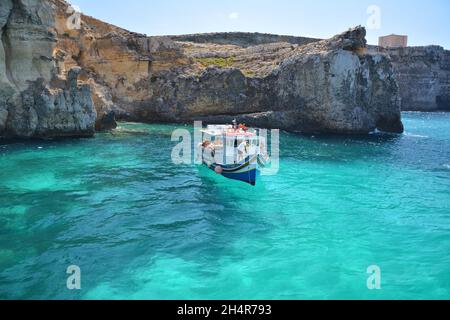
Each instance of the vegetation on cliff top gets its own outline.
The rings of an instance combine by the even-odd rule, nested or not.
[[[224,68],[228,68],[233,67],[233,66],[235,62],[235,57],[233,56],[231,57],[224,58],[220,57],[210,57],[194,58],[194,61],[200,63],[203,67],[214,66]]]

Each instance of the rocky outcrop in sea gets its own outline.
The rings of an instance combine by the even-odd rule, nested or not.
[[[116,119],[144,122],[189,122],[195,120],[222,122],[235,118],[250,125],[304,132],[365,134],[377,129],[390,132],[402,132],[399,91],[388,54],[366,51],[365,28],[357,27],[327,40],[322,40],[258,34],[250,42],[251,34],[228,35],[224,42],[218,34],[172,37],[149,37],[119,28],[82,14],[78,26],[71,24],[74,14],[64,0],[5,0],[0,3],[0,24],[2,32],[2,44],[0,50],[0,136],[21,137],[88,136],[99,130],[114,128]]]
[[[292,131],[328,133],[368,133],[376,129],[392,132],[403,132],[403,126],[401,120],[398,87],[393,75],[393,70],[389,59],[384,54],[366,54],[365,28],[358,27],[327,40],[301,45],[282,43],[244,47],[236,46],[208,45],[192,43],[183,43],[186,53],[196,61],[206,67],[200,74],[179,78],[173,82],[160,84],[164,91],[157,95],[167,98],[161,102],[161,111],[163,105],[173,106],[171,113],[164,115],[170,119],[171,115],[188,120],[201,119],[210,122],[218,122],[229,121],[234,117],[251,125],[271,128],[275,127]],[[210,64],[228,63],[229,68],[219,68]]]

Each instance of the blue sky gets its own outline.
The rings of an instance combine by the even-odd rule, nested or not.
[[[353,26],[361,24],[367,26],[369,19],[371,27],[368,31],[368,42],[375,45],[379,36],[393,33],[409,35],[409,46],[437,44],[450,49],[450,1],[446,0],[281,0],[228,0],[224,1],[202,0],[69,0],[73,4],[79,6],[82,12],[108,22],[133,31],[153,35],[166,35],[210,32],[233,31],[258,32],[328,38]],[[372,5],[376,6],[374,10],[368,10]],[[380,20],[377,13],[378,7]]]

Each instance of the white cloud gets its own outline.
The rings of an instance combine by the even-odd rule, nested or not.
[[[233,12],[229,14],[229,19],[234,20],[235,20],[239,19],[240,15],[238,12]]]

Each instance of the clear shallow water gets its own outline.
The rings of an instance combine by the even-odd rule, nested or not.
[[[450,299],[450,115],[408,113],[403,116],[407,132],[403,136],[339,137],[308,137],[285,133],[281,137],[281,170],[277,176],[261,178],[257,187],[229,181],[194,166],[175,166],[170,162],[172,126],[124,124],[113,134],[99,134],[96,139],[0,144],[0,298],[51,299],[393,299]],[[82,269],[82,291],[66,290],[66,268],[74,263]],[[368,291],[366,268],[374,264],[380,266],[382,273],[382,290]]]

